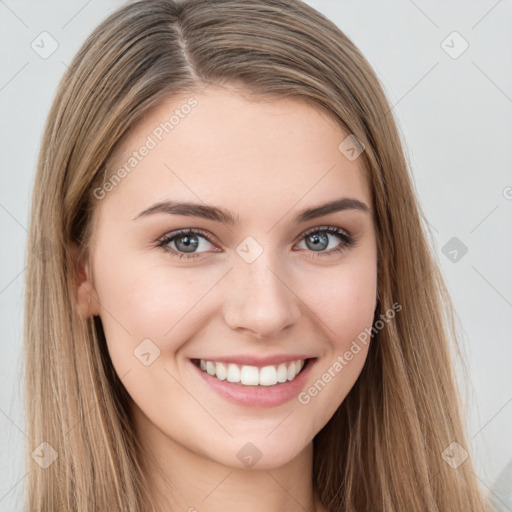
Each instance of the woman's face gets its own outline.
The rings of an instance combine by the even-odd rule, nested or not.
[[[226,466],[270,468],[285,464],[303,451],[334,413],[356,381],[367,355],[368,345],[356,341],[372,324],[377,294],[377,254],[370,195],[355,145],[353,152],[347,135],[326,115],[297,100],[250,101],[233,91],[210,86],[204,93],[177,97],[152,110],[129,134],[115,154],[115,177],[94,192],[98,200],[89,262],[85,266],[87,279],[81,286],[82,310],[101,317],[111,359],[116,371],[133,400],[133,411],[140,437],[163,451],[174,446]],[[297,360],[307,360],[296,378],[293,369]],[[339,207],[320,207],[337,200]],[[178,235],[179,229],[194,232]]]

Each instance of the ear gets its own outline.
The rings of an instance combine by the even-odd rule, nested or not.
[[[89,261],[83,261],[80,259],[79,248],[76,243],[72,243],[70,250],[75,270],[76,281],[75,281],[77,301],[75,305],[79,316],[85,319],[92,316],[98,316],[100,312],[100,305],[97,293],[93,285]]]

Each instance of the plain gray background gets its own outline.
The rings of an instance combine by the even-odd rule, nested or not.
[[[373,1],[316,0],[307,2],[333,20],[359,47],[376,70],[391,101],[411,163],[415,185],[430,228],[432,245],[452,296],[459,319],[461,341],[469,369],[469,393],[465,398],[470,444],[479,481],[503,511],[512,511],[512,341],[512,222],[512,1],[489,1],[466,2],[413,0]],[[1,109],[0,268],[0,334],[1,338],[0,377],[0,512],[20,510],[28,469],[23,465],[23,449],[25,444],[21,358],[26,235],[35,166],[43,126],[60,77],[85,38],[106,15],[121,5],[122,1],[28,1],[0,0],[1,45],[0,105]],[[41,33],[47,31],[59,46],[50,56],[38,54],[31,45],[46,37],[45,51],[51,50],[51,39]],[[500,493],[496,481],[509,489]]]

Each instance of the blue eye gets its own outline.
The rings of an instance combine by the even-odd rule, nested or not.
[[[205,244],[199,239],[205,239],[208,243],[212,243],[206,234],[201,231],[193,229],[187,229],[171,233],[165,236],[158,245],[173,256],[180,258],[191,259],[199,257],[201,255],[192,252],[196,249],[200,248]],[[175,249],[169,246],[172,242],[177,248]],[[184,252],[179,252],[183,250]]]
[[[340,252],[355,245],[355,239],[349,235],[346,231],[336,227],[330,226],[323,226],[312,229],[300,236],[299,240],[306,240],[306,248],[311,249],[311,252],[316,253],[313,257],[318,257],[329,256]],[[170,233],[160,240],[157,247],[161,247],[173,257],[189,259],[199,258],[204,251],[196,252],[195,251],[202,248],[208,250],[204,246],[209,244],[213,245],[208,235],[204,231],[191,228]],[[324,251],[328,247],[330,242],[329,238],[333,238],[338,237],[339,243],[328,251]],[[174,247],[169,246],[174,243]],[[220,252],[217,248],[216,252]]]
[[[322,227],[318,227],[308,231],[302,237],[306,242],[306,246],[314,252],[318,252],[318,256],[331,255],[339,252],[344,249],[352,246],[355,244],[355,240],[345,231],[339,228],[331,226],[326,226]],[[329,239],[330,237],[338,239],[341,242],[329,251],[324,251],[329,245]]]

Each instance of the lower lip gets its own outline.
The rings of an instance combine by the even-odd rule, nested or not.
[[[318,359],[315,358],[306,360],[302,370],[293,380],[271,386],[247,386],[240,383],[231,383],[226,380],[221,380],[211,375],[204,371],[191,361],[192,365],[206,384],[220,395],[229,401],[238,405],[249,407],[262,407],[267,408],[281,405],[296,397],[303,388],[310,372]]]

